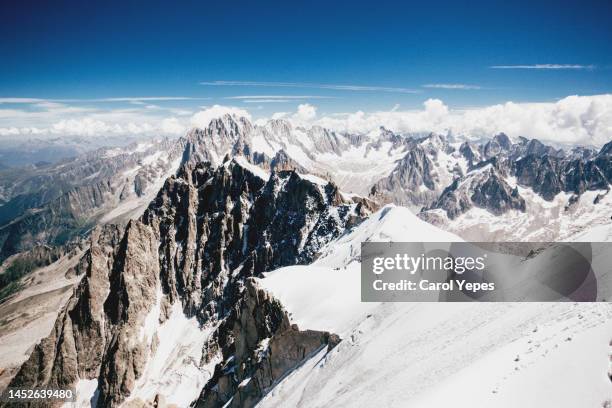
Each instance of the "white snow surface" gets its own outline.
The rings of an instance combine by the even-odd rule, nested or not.
[[[288,375],[264,397],[257,407],[399,407],[456,408],[491,407],[558,408],[599,407],[612,396],[612,383],[608,377],[612,347],[612,304],[603,303],[360,303],[360,242],[365,241],[456,241],[462,239],[422,221],[405,208],[386,206],[353,230],[326,246],[321,257],[311,265],[282,268],[267,274],[260,282],[282,302],[301,329],[328,330],[341,334],[343,341],[328,354],[324,349]]]
[[[241,166],[266,182],[269,178],[271,174],[258,166],[250,163],[242,156],[237,156],[232,159]]]
[[[63,408],[83,408],[94,407],[97,402],[98,386],[98,379],[92,379],[88,380],[86,379],[79,379],[75,386],[76,396],[76,402],[67,402],[63,404]]]
[[[457,236],[441,230],[419,219],[408,208],[387,205],[375,213],[354,229],[326,246],[322,249],[320,258],[311,265],[299,265],[286,267],[267,273],[261,281],[262,285],[276,296],[292,315],[292,320],[302,328],[326,330],[344,334],[378,304],[374,303],[361,303],[360,298],[360,242],[375,241],[453,242],[462,240]]]
[[[612,329],[612,306],[607,303],[567,304],[563,303],[387,303],[380,305],[365,319],[330,353],[317,355],[288,376],[259,403],[257,407],[352,407],[389,407],[466,408],[481,407],[504,408],[554,408],[602,407],[603,402],[612,396],[612,384],[607,377]]]
[[[205,343],[214,331],[214,327],[201,327],[195,318],[187,318],[183,312],[180,303],[174,303],[170,316],[163,324],[152,327],[153,323],[147,322],[144,327],[143,333],[147,336],[153,332],[159,341],[154,354],[149,358],[143,374],[137,381],[128,401],[139,399],[143,401],[150,401],[158,394],[164,395],[168,404],[174,404],[178,407],[186,407],[198,397],[201,389],[212,375],[215,366],[220,360],[220,356],[214,358],[207,364],[202,364],[202,352]],[[152,310],[160,312],[156,305]]]

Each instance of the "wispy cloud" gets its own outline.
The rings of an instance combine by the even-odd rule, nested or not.
[[[11,97],[3,97],[5,98],[0,98],[0,104],[2,103],[13,104],[29,104],[40,103],[49,102],[50,100],[43,99],[37,98],[33,98]]]
[[[65,100],[63,101],[76,102],[80,101],[91,102],[134,102],[157,101],[172,101],[195,100],[205,100],[211,98],[201,97],[196,97],[174,96],[159,96],[157,97],[123,97],[109,98],[87,99],[83,99]]]
[[[244,103],[287,103],[296,100],[284,99],[246,99],[241,101]]]
[[[532,65],[498,65],[490,66],[491,69],[525,69],[548,70],[591,70],[595,68],[595,65],[566,64],[536,64]]]
[[[421,86],[424,88],[436,89],[455,90],[477,90],[482,89],[481,87],[476,85],[458,84],[449,84],[442,83],[438,84],[426,84]]]
[[[310,95],[243,95],[239,96],[235,96],[225,97],[225,99],[240,100],[270,99],[298,100],[309,99],[330,99],[334,98],[330,96]]]
[[[121,97],[101,98],[79,99],[59,99],[37,98],[13,97],[4,97],[0,98],[0,104],[23,104],[46,103],[68,103],[91,102],[126,102],[136,104],[141,104],[145,102],[162,101],[174,101],[197,100],[206,100],[211,98],[199,97],[171,96],[158,96],[156,97]]]
[[[355,85],[333,84],[301,83],[295,82],[268,82],[246,81],[204,81],[199,84],[207,86],[241,86],[264,87],[272,87],[301,88],[322,89],[348,91],[366,91],[381,92],[404,93],[411,94],[420,92],[413,89],[394,87],[371,86]]]

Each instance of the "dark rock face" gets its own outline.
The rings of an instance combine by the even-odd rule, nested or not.
[[[483,146],[482,150],[483,156],[487,159],[494,157],[510,150],[512,146],[512,143],[507,135],[500,133],[494,137]]]
[[[252,276],[286,265],[312,262],[323,245],[340,235],[355,219],[369,214],[365,204],[345,201],[333,184],[315,184],[292,171],[278,171],[265,181],[232,159],[217,167],[207,163],[185,165],[176,176],[169,179],[139,221],[132,221],[124,228],[109,225],[93,231],[90,246],[78,267],[87,274],[59,316],[51,334],[40,343],[12,381],[11,386],[73,386],[78,379],[98,378],[98,407],[118,407],[130,394],[156,346],[141,334],[148,314],[159,313],[154,319],[164,320],[170,305],[179,303],[186,315],[197,317],[202,325],[218,325],[204,353],[209,356],[220,352],[226,366],[232,356],[238,375],[227,377],[220,365],[199,401],[206,406],[217,406],[231,395],[245,406],[253,405],[271,384],[313,352],[338,342],[337,336],[326,333],[299,329],[290,325],[287,314],[278,302],[258,287]],[[265,353],[259,349],[263,339],[268,339]],[[249,375],[252,381],[242,383]]]
[[[519,194],[517,189],[511,189],[506,182],[493,173],[486,180],[475,188],[471,199],[473,203],[479,207],[487,209],[496,215],[500,215],[511,209],[515,209],[524,212],[525,210],[525,200]]]
[[[513,170],[519,184],[531,187],[537,193],[547,200],[552,200],[558,193],[563,191],[578,194],[588,190],[609,190],[610,179],[612,175],[610,158],[600,154],[593,159],[589,160],[576,159],[570,160],[547,156],[530,155],[520,159],[513,163]]]
[[[429,209],[444,209],[450,219],[455,218],[474,206],[486,209],[496,215],[500,215],[512,209],[522,211],[526,211],[526,204],[517,189],[512,189],[505,180],[509,177],[515,177],[518,185],[530,188],[544,199],[551,202],[561,191],[573,194],[569,207],[579,200],[581,194],[590,190],[609,190],[611,171],[611,161],[607,144],[598,154],[591,149],[574,149],[569,154],[545,145],[535,139],[531,140],[520,138],[518,143],[512,144],[505,135],[500,134],[478,149],[482,157],[490,157],[489,159],[474,163],[478,155],[475,148],[465,141],[458,150],[468,162],[469,173],[454,180],[429,207]],[[481,170],[489,166],[491,168],[485,172]]]
[[[466,142],[462,143],[459,148],[459,152],[463,155],[468,162],[469,167],[471,167],[477,163],[480,162],[481,158],[478,148],[471,143],[466,141]]]
[[[308,173],[308,170],[299,164],[294,160],[281,148],[276,154],[270,163],[270,169],[273,171],[283,171],[294,170],[303,173]]]
[[[485,143],[477,145],[467,141],[462,143],[455,152],[444,136],[434,134],[414,140],[406,145],[407,152],[388,176],[375,183],[370,192],[370,198],[383,203],[391,202],[401,205],[417,206],[423,208],[445,208],[454,217],[466,211],[473,205],[488,209],[495,214],[500,214],[512,208],[525,211],[525,204],[512,199],[507,193],[507,178],[514,176],[520,186],[530,188],[544,199],[551,202],[560,191],[579,195],[589,190],[608,190],[612,178],[610,144],[603,147],[599,153],[590,148],[575,148],[568,153],[544,144],[537,140],[520,137],[517,143],[513,143],[507,135],[500,133]],[[471,173],[490,165],[496,170],[496,177],[490,185],[478,184],[479,191],[458,197],[450,195],[462,182],[472,178]],[[493,194],[493,190],[502,185],[498,190],[499,194]],[[442,154],[447,154],[442,160],[438,160]],[[493,203],[495,199],[502,200],[497,204]]]
[[[68,387],[73,385],[80,375],[84,378],[96,376],[102,359],[105,339],[103,305],[109,286],[109,263],[114,260],[122,231],[118,227],[108,226],[92,232],[91,245],[81,260],[82,267],[86,268],[86,277],[81,282],[66,306],[60,313],[51,334],[35,347],[30,357],[23,365],[11,383],[16,385]]]
[[[97,184],[77,187],[48,203],[40,210],[30,210],[21,217],[0,228],[0,260],[9,255],[29,249],[37,245],[48,243],[55,245],[63,245],[69,240],[80,235],[94,226],[94,220],[86,218],[105,202],[109,195],[115,193],[113,188],[108,182],[101,182]]]
[[[512,209],[522,211],[526,210],[525,198],[521,197],[517,189],[512,189],[500,175],[498,170],[491,163],[471,174],[464,179],[456,179],[453,184],[444,190],[439,199],[430,207],[445,210],[449,218],[453,219],[464,213],[474,206],[485,209],[496,215],[500,215]]]
[[[598,152],[594,149],[586,147],[578,146],[573,148],[567,153],[566,157],[571,160],[572,159],[578,159],[587,160],[592,158],[597,155]]]
[[[421,205],[427,204],[435,195],[436,183],[434,172],[434,166],[424,149],[420,146],[416,146],[407,153],[398,163],[396,167],[390,175],[376,183],[372,188],[370,197],[381,197],[383,202],[392,202],[402,205],[408,205],[412,204]]]
[[[555,149],[553,147],[545,145],[536,139],[531,139],[523,145],[519,145],[518,152],[525,156],[533,155],[540,156],[545,156],[562,158],[564,155],[564,151]]]
[[[559,161],[548,156],[541,158],[534,155],[530,155],[515,162],[515,173],[519,184],[529,186],[537,193],[547,200],[552,200],[558,193],[562,191],[562,186],[559,177]]]
[[[602,147],[602,148],[599,153],[602,156],[607,156],[612,155],[612,141],[607,143]]]
[[[435,209],[439,208],[445,210],[449,218],[453,219],[469,210],[472,206],[468,195],[464,194],[456,194],[455,191],[460,187],[460,180],[456,179],[451,185],[444,190],[440,196],[432,206],[431,209]]]
[[[214,375],[204,389],[196,406],[210,408],[224,406],[240,408],[254,406],[270,387],[307,357],[326,347],[331,347],[335,344],[330,333],[310,330],[301,331],[296,325],[291,325],[287,314],[280,303],[259,287],[253,278],[248,278],[245,283],[245,294],[219,328],[217,341],[223,354],[223,361],[216,366]]]

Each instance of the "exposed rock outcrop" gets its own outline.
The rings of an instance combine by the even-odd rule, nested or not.
[[[500,215],[512,209],[521,211],[525,211],[525,201],[516,188],[511,188],[497,170],[492,162],[469,173],[464,179],[457,179],[443,192],[438,200],[431,207],[444,210],[450,219],[454,219],[474,206],[485,209],[496,215]]]
[[[196,407],[212,408],[221,406],[241,408],[252,407],[263,397],[268,390],[286,374],[296,367],[306,358],[325,347],[332,349],[339,340],[337,336],[330,333],[310,330],[301,330],[295,325],[291,325],[287,313],[279,302],[258,286],[255,279],[250,278],[245,281],[244,295],[221,325],[217,335],[217,341],[223,353],[223,361],[216,366],[215,373],[202,392]]]
[[[437,196],[436,189],[438,186],[434,171],[434,165],[424,150],[421,146],[417,146],[408,152],[404,158],[400,160],[395,168],[389,176],[379,181],[372,187],[370,196],[386,202],[393,202],[402,205],[426,205]]]
[[[219,351],[226,362],[232,354],[236,362],[242,362],[240,382],[228,384],[228,393],[254,402],[263,395],[264,389],[297,364],[312,351],[339,340],[329,333],[300,330],[290,324],[286,313],[279,303],[257,287],[250,277],[286,265],[312,262],[323,245],[343,232],[354,218],[367,215],[365,204],[345,200],[333,184],[318,184],[290,170],[273,173],[267,181],[234,159],[216,167],[209,163],[186,164],[175,177],[170,178],[140,220],[131,222],[125,227],[109,226],[93,231],[91,247],[78,265],[87,274],[59,316],[51,334],[40,343],[12,381],[12,386],[73,386],[81,379],[98,379],[97,405],[107,407],[118,406],[130,396],[149,361],[156,352],[155,328],[168,317],[170,305],[179,304],[185,315],[197,317],[202,327],[214,328],[205,353],[211,359]],[[265,338],[270,338],[267,358],[258,359],[255,348]],[[237,387],[247,375],[258,377],[258,388]],[[223,376],[217,375],[212,381],[218,381]]]

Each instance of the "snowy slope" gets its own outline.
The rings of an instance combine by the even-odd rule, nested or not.
[[[599,407],[608,398],[612,398],[612,383],[608,378],[610,343],[612,339],[612,305],[605,303],[580,304],[554,303],[360,303],[359,246],[361,241],[456,241],[460,238],[422,221],[405,208],[386,206],[352,231],[326,247],[321,258],[312,265],[283,268],[267,274],[261,283],[276,296],[292,314],[292,318],[301,328],[330,330],[340,334],[344,340],[328,354],[323,350],[283,380],[259,403],[259,407],[326,407],[332,404],[338,407],[505,407]]]
[[[406,153],[404,145],[383,141],[381,131],[374,132],[364,135],[360,135],[364,138],[358,142],[352,141],[348,135],[320,128],[316,126],[308,129],[298,127],[294,128],[290,123],[282,120],[271,120],[263,126],[256,126],[250,136],[250,141],[253,152],[263,153],[272,158],[281,149],[300,165],[314,174],[329,174],[341,190],[361,194],[367,194],[371,186],[381,178],[387,176],[394,168],[397,160],[401,159]]]
[[[407,208],[388,205],[377,212],[353,230],[323,248],[321,257],[311,265],[299,265],[281,268],[267,274],[261,282],[263,286],[274,294],[292,314],[293,320],[302,328],[327,330],[342,334],[349,330],[378,305],[374,303],[361,303],[360,298],[360,243],[370,241],[461,241],[459,237],[441,230],[419,219]]]
[[[612,306],[606,303],[590,304],[529,303],[459,304],[425,303],[405,304],[382,304],[329,354],[316,356],[290,375],[261,401],[258,407],[327,407],[331,402],[336,407],[410,407],[445,408],[502,407],[549,408],[601,407],[603,402],[612,396],[612,384],[607,376],[609,345],[612,334]]]
[[[28,357],[34,345],[48,334],[53,329],[53,323],[72,292],[73,287],[77,285],[83,276],[67,276],[67,272],[76,265],[83,252],[78,250],[77,254],[64,256],[57,261],[33,272],[24,289],[14,296],[5,300],[0,306],[0,371],[0,390],[4,387],[18,368]]]

